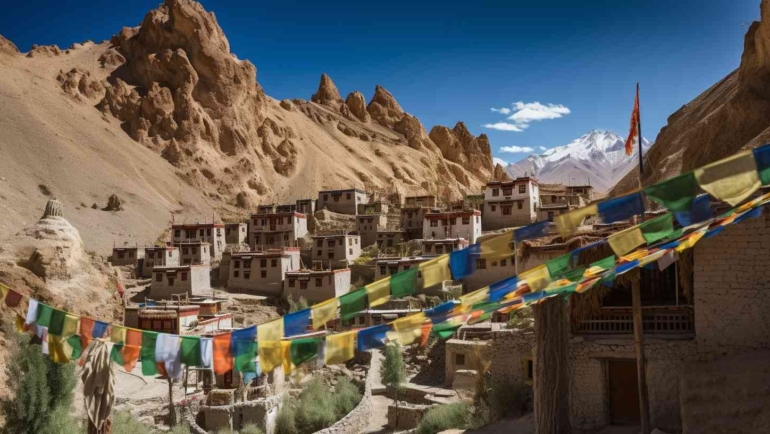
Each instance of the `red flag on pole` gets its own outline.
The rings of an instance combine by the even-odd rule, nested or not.
[[[637,86],[637,88],[634,106],[630,121],[630,128],[628,137],[625,144],[625,151],[627,155],[632,155],[636,144],[638,139],[639,113],[639,91]]]

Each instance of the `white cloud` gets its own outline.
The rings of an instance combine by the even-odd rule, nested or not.
[[[506,161],[502,159],[497,157],[493,157],[493,164],[499,164],[504,167],[508,166],[509,163]]]
[[[522,126],[514,124],[502,122],[491,124],[485,124],[484,127],[501,131],[507,131],[522,132],[527,125]]]
[[[508,146],[502,147],[500,148],[500,152],[509,153],[530,153],[534,151],[535,150],[531,147],[525,147],[517,146],[513,145],[515,146]]]
[[[539,146],[539,150],[542,151],[546,151],[547,149],[547,148],[543,146]]]
[[[503,108],[496,109],[498,108],[491,108],[491,111],[494,112],[500,113],[506,115],[510,114],[511,113],[511,109],[503,107]]]

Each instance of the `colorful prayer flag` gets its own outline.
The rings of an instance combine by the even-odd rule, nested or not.
[[[362,329],[358,331],[358,351],[366,351],[372,349],[381,347],[385,345],[386,334],[388,327],[385,323],[378,325]]]
[[[37,318],[36,322],[38,326],[49,328],[51,319],[53,313],[53,309],[49,306],[42,303],[39,303],[37,310]]]
[[[471,307],[477,304],[489,300],[489,287],[484,287],[470,293],[460,296],[460,300],[463,307]]]
[[[291,359],[291,354],[290,350],[291,346],[291,341],[281,341],[281,357],[282,361],[283,373],[286,375],[290,374],[296,366]]]
[[[228,332],[214,336],[213,341],[213,360],[214,372],[218,375],[222,375],[233,369],[234,365],[233,357],[231,351],[231,337],[232,333]]]
[[[126,328],[122,326],[116,325],[111,325],[111,342],[116,343],[125,342],[126,336]]]
[[[735,206],[747,198],[761,186],[757,165],[752,151],[745,151],[695,170],[695,176],[701,188],[716,198]]]
[[[30,325],[36,322],[38,314],[38,310],[40,305],[39,302],[31,298],[28,304],[28,308],[26,318],[26,325]]]
[[[644,212],[644,204],[642,196],[640,192],[636,192],[631,194],[603,201],[598,204],[598,212],[604,223],[610,223],[627,220]]]
[[[674,232],[673,216],[670,212],[665,214],[644,222],[639,225],[642,234],[647,244],[651,244],[668,237]]]
[[[512,242],[512,232],[504,232],[480,243],[480,257],[492,261],[511,257],[513,255]]]
[[[542,290],[550,284],[551,278],[548,269],[544,263],[519,275],[519,279],[525,282],[533,293]]]
[[[674,217],[681,226],[685,227],[705,221],[713,218],[713,213],[710,206],[710,197],[706,193],[695,198],[688,210],[679,212],[674,212]]]
[[[770,145],[766,144],[766,145],[753,149],[753,153],[756,166],[759,178],[762,185],[766,185],[770,184]]]
[[[531,239],[542,237],[547,231],[552,222],[544,221],[525,226],[514,230],[514,237],[516,244],[526,240]]]
[[[284,332],[287,337],[299,335],[307,333],[307,326],[309,325],[311,310],[309,308],[288,314],[283,317],[284,325]]]
[[[200,338],[201,350],[201,360],[203,368],[211,368],[213,365],[213,338]]]
[[[356,331],[349,331],[342,333],[334,334],[326,336],[325,363],[327,365],[346,362],[354,357],[355,353],[354,354],[356,343]]]
[[[513,276],[500,281],[499,281],[489,286],[489,301],[494,302],[500,300],[510,293],[516,291],[518,284],[518,276]]]
[[[640,120],[639,97],[638,83],[637,86],[634,104],[630,120],[629,134],[625,143],[625,151],[626,155],[632,155],[636,147],[639,147],[639,134],[640,136],[639,127]]]
[[[350,292],[339,297],[340,309],[340,315],[342,320],[347,320],[354,317],[362,312],[366,309],[367,293],[365,288],[360,288],[360,289]]]
[[[569,270],[570,264],[572,256],[571,252],[550,260],[546,262],[546,267],[547,267],[551,277],[551,279],[555,279],[559,277]]]
[[[416,293],[417,285],[418,268],[409,268],[409,269],[402,271],[391,276],[390,283],[391,293],[394,298],[401,298]]]
[[[255,326],[233,331],[231,337],[231,351],[234,361],[234,369],[241,372],[256,372],[255,360],[257,352],[258,346],[255,341],[257,332],[257,326]]]
[[[283,318],[280,318],[266,323],[260,324],[257,328],[257,341],[261,342],[264,341],[278,341],[282,339],[284,335],[284,331],[283,327],[284,323]]]
[[[694,172],[690,172],[673,177],[667,180],[648,187],[644,189],[645,195],[656,202],[662,205],[672,212],[688,212],[696,198],[699,188]]]
[[[393,326],[397,335],[398,340],[401,345],[405,346],[412,343],[421,336],[421,326],[426,318],[424,312],[418,312],[420,313],[410,315],[403,318],[398,319],[393,322]]]
[[[156,350],[157,339],[158,333],[151,331],[142,331],[142,344],[140,353],[142,364],[142,375],[147,376],[152,376],[157,374],[155,348]]]
[[[390,277],[382,279],[365,286],[369,303],[369,307],[374,307],[385,303],[390,300],[391,295],[390,292]]]
[[[477,259],[481,249],[479,244],[477,243],[463,249],[454,251],[450,253],[450,270],[454,280],[459,280],[466,276],[474,273]]]
[[[8,287],[8,291],[5,297],[5,303],[7,307],[13,308],[19,306],[22,300],[22,295],[14,290],[9,288]]]
[[[203,363],[202,358],[200,336],[181,336],[181,362],[186,365],[192,367],[202,367]]]
[[[450,259],[449,255],[442,255],[436,258],[418,265],[418,268],[422,274],[423,288],[430,288],[439,285],[448,280],[452,280],[452,276],[449,267],[449,263]]]
[[[48,327],[48,332],[50,335],[61,336],[63,335],[64,321],[66,316],[66,312],[56,309],[52,309],[51,318],[50,323]]]
[[[263,373],[269,373],[276,367],[281,366],[283,362],[281,342],[280,340],[274,340],[270,341],[259,341],[259,346],[258,350],[260,367]]]
[[[554,217],[554,221],[561,236],[567,236],[573,233],[582,223],[587,218],[596,215],[598,212],[598,206],[595,204],[568,212]]]
[[[313,328],[314,330],[318,330],[327,323],[335,318],[337,314],[337,308],[339,303],[339,299],[333,298],[326,301],[316,304],[311,307]]]
[[[432,333],[440,339],[445,340],[451,337],[459,328],[462,324],[457,324],[450,322],[445,322],[438,324],[434,324],[432,328]]]
[[[608,242],[617,256],[622,256],[638,247],[646,244],[646,241],[638,225],[610,235],[608,238]]]
[[[290,354],[291,362],[296,366],[309,361],[318,356],[319,346],[321,339],[319,338],[304,338],[302,339],[295,339],[291,341]]]

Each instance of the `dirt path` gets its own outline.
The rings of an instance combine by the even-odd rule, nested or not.
[[[384,395],[373,395],[372,399],[374,406],[374,410],[368,428],[364,433],[369,434],[384,434],[394,432],[387,426],[388,420],[387,421],[388,406],[394,401]]]

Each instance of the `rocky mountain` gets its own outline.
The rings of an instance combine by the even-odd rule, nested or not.
[[[634,150],[633,155],[629,156],[625,154],[625,139],[612,131],[593,130],[566,145],[550,149],[540,154],[534,154],[506,167],[506,172],[512,177],[530,175],[545,183],[582,184],[590,184],[599,192],[606,192],[634,167],[638,157],[638,151]],[[642,147],[644,154],[652,146],[644,137]]]
[[[770,142],[770,91],[770,0],[761,0],[761,20],[751,24],[745,36],[743,53],[738,68],[671,115],[666,126],[662,128],[655,140],[655,144],[646,155],[644,184],[648,185],[726,157],[742,149],[750,149]],[[626,176],[612,189],[612,194],[619,194],[634,187],[636,180],[631,176]]]
[[[486,181],[506,177],[503,167],[493,164],[487,136],[473,136],[461,122],[452,129],[436,125],[429,135],[419,120],[405,111],[386,88],[377,85],[368,104],[362,92],[352,92],[343,100],[331,77],[322,74],[317,92],[310,98],[278,101],[267,96],[258,82],[254,64],[231,53],[228,40],[211,12],[192,0],[168,0],[147,14],[139,27],[124,27],[109,42],[74,44],[65,51],[55,46],[35,46],[27,53],[20,53],[13,43],[0,36],[0,170],[3,175],[0,202],[5,218],[0,224],[0,239],[34,220],[38,211],[31,205],[55,194],[69,210],[71,222],[80,227],[86,247],[105,252],[115,242],[153,242],[174,213],[177,221],[208,220],[212,218],[244,216],[259,203],[288,201],[311,196],[321,189],[354,187],[407,194],[434,193],[450,198],[477,192]],[[95,209],[90,204],[104,201],[114,193],[122,200],[124,219]]]

